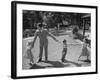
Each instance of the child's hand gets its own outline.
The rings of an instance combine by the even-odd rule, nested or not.
[[[31,50],[34,46],[32,43]]]

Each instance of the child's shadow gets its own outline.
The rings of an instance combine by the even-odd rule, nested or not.
[[[83,65],[76,62],[67,60],[63,61],[66,63],[71,63],[77,66],[77,67],[81,67]]]
[[[45,68],[45,67],[37,65],[38,64],[35,64],[31,66],[30,69],[38,69]]]
[[[91,63],[91,60],[78,60],[84,62]]]

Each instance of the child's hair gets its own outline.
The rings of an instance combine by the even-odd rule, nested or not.
[[[66,43],[68,41],[64,39],[63,42],[64,43]]]

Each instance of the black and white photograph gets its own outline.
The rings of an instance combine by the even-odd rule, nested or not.
[[[14,63],[17,67],[13,66],[18,70],[13,69],[18,73],[15,73],[16,77],[39,76],[49,75],[70,74],[78,74],[93,73],[91,72],[96,73],[96,64],[97,66],[96,59],[97,55],[96,50],[96,26],[97,28],[96,21],[97,14],[96,16],[96,9],[98,9],[94,6],[83,6],[67,5],[39,3],[32,3],[28,4],[27,2],[25,3],[15,2],[15,11],[16,12],[12,13],[17,15],[12,19],[16,18],[15,23],[13,20],[13,22],[16,27],[16,46],[17,50],[16,55],[14,61],[16,58],[16,63]],[[14,12],[14,7],[13,10]],[[14,57],[14,52],[13,55]]]
[[[47,68],[51,68],[56,67],[54,68],[73,67],[79,67],[86,66],[84,67],[91,66],[91,14],[87,13],[77,13],[59,12],[55,12],[41,11],[27,10],[23,10],[23,37],[22,44],[23,42],[22,49],[23,49],[22,54],[23,64],[22,62],[23,69],[36,69]]]

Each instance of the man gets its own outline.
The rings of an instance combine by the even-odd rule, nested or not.
[[[36,32],[35,31],[35,36],[33,42],[32,47],[34,47],[34,44],[37,38],[38,37],[39,37],[40,47],[39,61],[40,63],[42,61],[43,49],[44,47],[45,53],[45,61],[48,61],[48,41],[47,37],[50,36],[51,37],[56,41],[58,41],[52,34],[48,32],[46,28],[46,24],[42,25],[44,24],[38,24],[37,28],[38,28]]]

